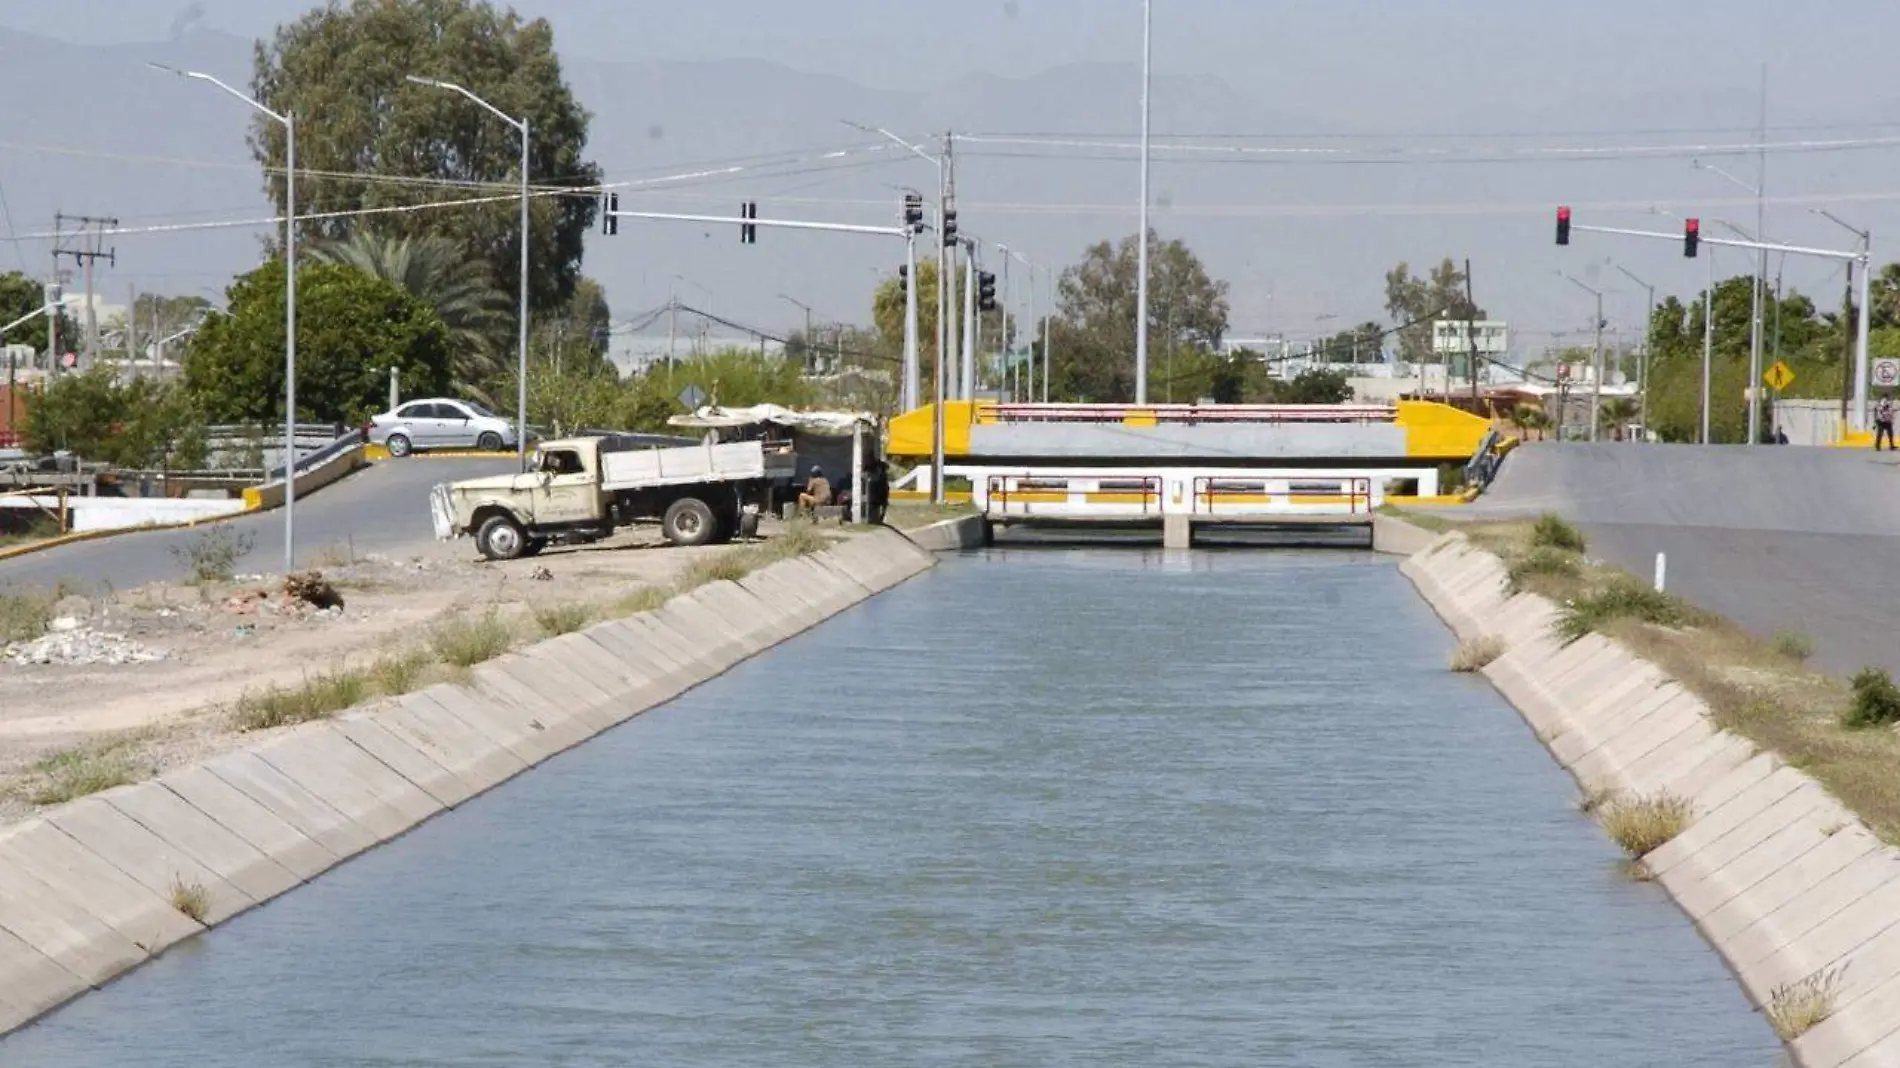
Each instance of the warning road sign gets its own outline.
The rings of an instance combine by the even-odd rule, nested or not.
[[[1785,362],[1777,361],[1768,368],[1763,376],[1763,382],[1775,391],[1784,391],[1795,379],[1795,375]]]

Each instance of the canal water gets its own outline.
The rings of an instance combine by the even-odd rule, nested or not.
[[[1195,552],[1040,548],[968,554],[457,810],[0,1041],[0,1066],[332,1066],[1130,1066],[1769,1066],[1779,1047],[1715,957],[1656,888],[1624,881],[1613,850],[1573,805],[1574,790],[1510,709],[1483,684],[1444,669],[1451,639],[1388,561],[1351,552]]]

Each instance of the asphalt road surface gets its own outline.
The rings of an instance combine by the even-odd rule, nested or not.
[[[1900,618],[1900,454],[1798,447],[1530,444],[1509,456],[1491,490],[1470,511],[1477,517],[1557,512],[1580,524],[1590,541],[1590,554],[1641,576],[1652,575],[1657,552],[1667,554],[1667,588],[1765,638],[1786,630],[1807,634],[1815,644],[1814,666],[1845,675],[1871,664],[1900,674],[1900,644],[1893,631]]]
[[[297,558],[302,561],[325,546],[350,544],[356,553],[397,553],[434,542],[427,496],[434,483],[513,471],[515,460],[413,459],[381,462],[299,500],[296,509]],[[46,587],[63,579],[89,586],[107,585],[123,590],[154,581],[182,577],[184,567],[172,549],[184,547],[201,536],[202,530],[179,529],[127,534],[72,544],[0,562],[0,588]],[[222,525],[253,538],[252,552],[236,564],[240,572],[277,573],[283,566],[284,512],[276,509],[236,519]]]

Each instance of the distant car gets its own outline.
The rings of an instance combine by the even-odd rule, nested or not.
[[[473,402],[442,398],[430,398],[408,401],[389,412],[374,416],[365,431],[370,442],[385,446],[393,457],[409,456],[413,451],[443,448],[470,448],[492,451],[515,448],[517,441],[514,425]]]

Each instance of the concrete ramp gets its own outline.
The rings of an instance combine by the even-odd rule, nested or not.
[[[1488,519],[1556,512],[1579,523],[1588,535],[1590,554],[1645,578],[1653,573],[1657,553],[1666,554],[1668,588],[1766,639],[1784,631],[1803,632],[1815,642],[1814,666],[1841,675],[1874,665],[1900,674],[1900,645],[1888,637],[1900,613],[1900,463],[1899,454],[1786,446],[1611,445],[1531,444],[1511,453],[1487,495],[1458,513],[1459,518]]]
[[[1512,515],[1554,511],[1581,522],[1879,536],[1900,535],[1900,459],[1860,450],[1765,446],[1611,445],[1529,444],[1508,456],[1489,492],[1469,510],[1474,514]]]

